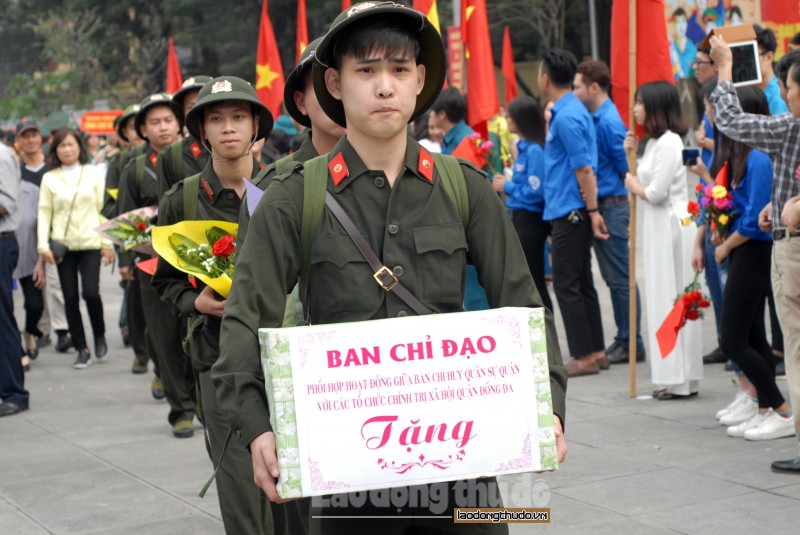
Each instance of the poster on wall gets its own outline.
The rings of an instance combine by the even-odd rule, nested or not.
[[[717,27],[748,23],[760,24],[773,30],[778,40],[778,48],[775,55],[775,61],[789,50],[789,41],[800,29],[800,3],[796,0],[664,0],[673,72],[676,79],[694,76],[692,66],[698,47],[710,30]]]

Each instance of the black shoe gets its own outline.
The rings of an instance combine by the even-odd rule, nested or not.
[[[623,345],[619,343],[619,342],[615,340],[609,347],[605,349],[605,353],[609,356],[619,348]]]
[[[781,461],[774,461],[771,465],[772,470],[776,472],[784,472],[800,474],[800,457],[798,457],[793,459]]]
[[[63,334],[59,334],[57,340],[55,348],[57,352],[62,353],[66,353],[69,349],[73,347],[72,339],[68,333]]]
[[[782,378],[786,376],[785,363],[785,362],[784,358],[780,358],[776,359],[775,371],[776,377],[780,377]]]
[[[20,405],[15,403],[9,402],[4,403],[0,404],[0,417],[14,415],[24,411],[28,410],[28,405]]]
[[[703,364],[714,364],[727,362],[728,358],[722,351],[718,346],[717,348],[712,351],[708,354],[703,357]]]
[[[79,351],[75,361],[72,368],[79,369],[85,369],[89,367],[92,362],[90,353],[88,349],[84,349]]]
[[[100,362],[104,361],[107,353],[107,345],[104,337],[100,336],[102,337],[95,338],[95,356],[99,363]]]
[[[608,355],[610,364],[624,364],[629,362],[629,349],[621,345],[620,344],[613,353]],[[643,346],[642,348],[637,348],[636,355],[636,362],[644,362],[646,358],[646,352]]]
[[[51,338],[49,334],[46,334],[36,339],[37,347],[41,349],[41,348],[48,347],[52,342]]]

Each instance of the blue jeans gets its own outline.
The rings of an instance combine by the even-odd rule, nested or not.
[[[599,204],[600,213],[603,217],[610,236],[608,240],[593,239],[593,245],[602,277],[609,288],[617,332],[614,341],[628,348],[629,334],[629,248],[628,228],[630,219],[630,204],[628,200],[616,202],[612,201]],[[640,298],[637,285],[637,327],[636,340],[637,348],[643,348],[644,344],[641,335],[641,309]]]
[[[717,263],[715,257],[715,252],[716,246],[712,243],[710,227],[707,227],[704,244],[705,262],[705,275],[711,298],[714,310],[718,338],[721,332],[720,328],[721,322],[723,299],[723,293],[727,278],[728,262],[727,258],[721,265]]]

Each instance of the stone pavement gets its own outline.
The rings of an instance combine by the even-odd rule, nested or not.
[[[557,473],[506,477],[501,481],[509,490],[507,505],[551,507],[552,525],[513,525],[512,535],[543,532],[600,534],[715,533],[755,533],[764,528],[772,535],[797,533],[800,516],[800,476],[771,473],[769,462],[799,454],[795,438],[759,443],[729,438],[712,416],[736,393],[731,374],[723,371],[723,365],[707,366],[699,397],[684,402],[628,398],[628,365],[623,365],[594,376],[569,381],[566,431],[570,449],[567,461]],[[106,267],[101,277],[110,351],[108,361],[81,371],[70,368],[75,354],[59,355],[50,347],[42,350],[25,379],[31,394],[31,411],[0,420],[0,535],[77,534],[220,534],[223,530],[214,487],[203,500],[196,496],[211,472],[199,424],[193,438],[181,440],[171,437],[165,402],[152,400],[149,390],[152,374],[133,376],[129,370],[133,354],[122,346],[116,320],[122,294]],[[608,291],[595,275],[604,314],[607,340],[613,333]],[[647,364],[637,366],[638,394],[645,396],[652,391]],[[713,348],[712,320],[705,320],[705,351]],[[21,319],[21,295],[15,294]]]

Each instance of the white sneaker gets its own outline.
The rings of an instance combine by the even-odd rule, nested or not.
[[[760,423],[768,414],[768,412],[756,412],[756,414],[746,421],[740,424],[734,426],[728,427],[727,432],[728,436],[736,438],[741,438],[747,430],[757,427]]]
[[[758,403],[750,398],[746,393],[742,401],[731,411],[725,414],[720,420],[720,424],[727,426],[733,426],[743,423],[751,418],[754,414],[758,412]]]
[[[715,416],[717,420],[720,420],[725,414],[735,410],[738,405],[748,396],[745,391],[739,390],[733,400],[724,408],[718,411]]]
[[[792,416],[785,417],[771,409],[764,418],[760,422],[757,427],[746,430],[743,437],[748,440],[769,440],[788,437],[795,436],[795,430]]]

